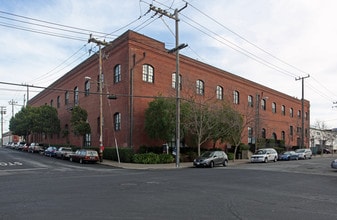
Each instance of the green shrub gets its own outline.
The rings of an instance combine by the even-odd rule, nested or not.
[[[160,160],[159,155],[151,152],[151,153],[138,154],[134,154],[133,156],[133,160],[135,163],[148,164],[156,164],[160,162]]]
[[[228,159],[229,160],[233,160],[234,158],[234,153],[227,153]]]
[[[172,154],[159,154],[159,163],[170,163],[174,162],[175,159]]]
[[[134,153],[132,148],[118,148],[118,150],[120,161],[121,162],[129,163],[133,161],[132,160]],[[103,158],[106,159],[116,161],[118,161],[118,156],[116,148],[105,148],[103,155]]]

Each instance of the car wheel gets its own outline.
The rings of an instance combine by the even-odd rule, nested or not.
[[[210,163],[210,168],[213,168],[214,166],[214,162],[212,160]]]
[[[83,162],[82,158],[81,160],[80,158],[79,163],[82,164]]]
[[[273,161],[276,162],[277,160],[277,158],[275,156]],[[288,160],[290,160],[289,157]]]
[[[266,157],[264,160],[265,164],[266,163],[268,162],[268,158]]]
[[[228,161],[226,159],[223,163],[223,166],[227,167],[228,163]]]
[[[305,155],[304,158],[305,161],[307,159]]]

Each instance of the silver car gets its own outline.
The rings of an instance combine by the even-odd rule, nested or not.
[[[300,149],[294,150],[296,151],[294,152],[298,154],[298,158],[301,159],[311,159],[312,157],[312,152],[311,150],[306,148],[304,148]]]
[[[211,168],[215,166],[216,165],[220,165],[227,166],[228,164],[228,158],[227,154],[223,151],[206,151],[199,157],[195,159],[194,158],[193,165],[195,167],[209,167]]]
[[[337,169],[337,159],[334,159],[331,163],[331,168]]]

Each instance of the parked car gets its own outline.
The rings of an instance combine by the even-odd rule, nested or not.
[[[21,152],[25,144],[25,142],[19,142],[16,146],[17,151],[18,150],[21,150]]]
[[[228,164],[228,158],[227,154],[223,151],[206,151],[199,157],[193,160],[193,166],[198,167],[209,167],[211,168],[215,166],[216,165],[220,165],[227,166]]]
[[[337,159],[334,159],[331,163],[331,168],[337,169]]]
[[[276,162],[278,158],[278,154],[276,150],[272,148],[262,148],[258,150],[251,156],[251,162],[263,162],[267,163],[268,161],[272,161]]]
[[[324,148],[323,151],[324,154],[330,154],[331,152],[331,150],[327,148]]]
[[[49,146],[48,148],[44,150],[44,155],[47,156],[51,157],[55,157],[57,149],[57,148],[53,146]]]
[[[72,148],[68,147],[61,147],[56,151],[56,155],[54,155],[58,158],[64,159],[68,159],[71,157],[69,156],[75,153],[73,151]]]
[[[298,154],[294,151],[286,151],[279,155],[278,160],[297,160],[299,159]]]
[[[311,159],[312,157],[312,152],[311,150],[306,148],[301,148],[303,149],[298,149],[294,151],[298,154],[299,159]]]
[[[99,155],[98,155],[97,151],[93,150],[83,149],[78,149],[74,154],[70,155],[70,161],[78,161],[79,163],[90,162],[96,163],[99,159]]]
[[[28,152],[30,144],[28,143],[27,143],[23,146],[22,151]]]
[[[43,147],[41,146],[37,143],[31,143],[28,149],[28,152],[33,153],[39,153],[44,151]]]

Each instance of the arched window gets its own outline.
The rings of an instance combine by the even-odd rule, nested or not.
[[[85,96],[88,96],[90,93],[90,82],[91,81],[87,80],[85,82]]]
[[[68,105],[69,103],[69,93],[67,90],[65,93],[65,105]]]
[[[223,100],[223,87],[218,85],[216,88],[216,98],[219,100]]]
[[[266,139],[264,138],[266,138],[266,129],[264,128],[262,128],[261,134],[262,138]]]
[[[115,131],[117,131],[121,130],[121,113],[115,113],[114,116],[114,127]]]
[[[233,91],[233,103],[235,104],[239,104],[240,102],[240,95],[238,91]]]
[[[254,96],[249,95],[248,98],[248,107],[253,107],[254,106],[253,97]]]
[[[60,108],[60,96],[58,96],[57,99],[57,108]]]
[[[197,80],[196,83],[196,93],[200,95],[204,95],[204,82],[201,80]]]
[[[78,87],[75,87],[74,90],[74,105],[78,105],[79,103],[79,92]]]
[[[290,117],[293,117],[293,108],[291,108],[289,109]]]
[[[275,132],[272,133],[272,138],[273,140],[277,140],[277,136]]]
[[[262,110],[266,110],[266,99],[261,99],[261,108]]]
[[[276,113],[277,109],[276,108],[276,103],[274,101],[272,104],[272,113]]]
[[[85,134],[84,137],[84,146],[91,146],[91,134],[89,133],[87,134]]]
[[[114,67],[114,83],[117,83],[121,81],[121,66],[122,65],[118,64]]]
[[[285,111],[285,106],[283,104],[281,107],[281,112],[283,113],[280,113],[284,116],[286,114]]]
[[[298,118],[301,118],[301,110],[298,110],[297,114]]]
[[[285,141],[285,132],[283,130],[281,133],[281,140],[284,141]]]
[[[154,69],[151,65],[145,64],[143,66],[143,73],[142,77],[143,81],[151,83],[154,83]]]
[[[176,73],[172,73],[172,88],[175,89],[176,87]],[[182,88],[182,76],[183,75],[179,74],[179,85],[180,91]]]

